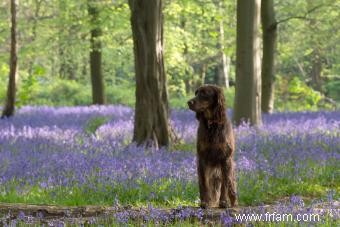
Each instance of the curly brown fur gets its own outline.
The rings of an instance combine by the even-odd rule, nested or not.
[[[199,122],[197,137],[197,162],[199,189],[200,193],[201,207],[227,207],[227,198],[229,198],[231,207],[237,206],[237,198],[235,174],[235,167],[233,157],[235,147],[235,143],[233,131],[231,123],[226,114],[225,109],[225,101],[222,89],[213,85],[205,85],[198,88],[195,93],[195,97],[188,101],[189,108],[196,113],[196,117]]]

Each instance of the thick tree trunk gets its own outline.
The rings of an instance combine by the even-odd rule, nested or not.
[[[101,51],[101,40],[100,40],[102,33],[100,26],[99,15],[98,3],[92,0],[88,0],[88,11],[91,21],[91,36],[90,40],[91,44],[90,57],[90,67],[92,87],[92,94],[93,104],[105,104],[104,80],[103,78],[102,69],[101,64],[102,66],[102,59],[101,61],[102,56]]]
[[[7,97],[4,109],[3,110],[2,117],[9,117],[13,115],[14,113],[15,108],[16,86],[16,79],[18,70],[17,55],[17,23],[16,19],[17,9],[18,4],[17,0],[11,0],[10,6],[11,14],[11,41],[10,62],[10,69],[9,76],[7,93]]]
[[[169,132],[168,117],[169,111],[168,102],[167,83],[164,69],[163,52],[163,25],[162,0],[129,0],[129,4],[131,11],[131,22],[134,46],[136,82],[136,95],[135,116],[133,140],[139,145],[143,144],[149,146],[169,146]]]
[[[275,14],[273,0],[262,0],[261,5],[261,15],[262,27],[263,47],[262,70],[261,74],[262,80],[262,95],[261,106],[262,112],[267,113],[272,113],[274,108],[274,93],[275,83],[275,55],[277,32],[277,23],[275,18]]]
[[[237,0],[237,44],[236,59],[237,63],[236,70],[236,79],[234,113],[233,119],[238,125],[243,121],[249,121],[253,125],[261,125],[261,72],[259,36],[260,14],[260,0]]]

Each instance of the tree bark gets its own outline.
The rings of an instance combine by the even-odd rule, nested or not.
[[[218,30],[219,34],[219,39],[218,48],[220,61],[218,65],[217,72],[217,84],[222,87],[229,88],[229,69],[230,65],[228,60],[229,60],[226,56],[224,52],[225,47],[224,46],[224,26],[223,19],[221,18],[219,22],[219,26]],[[223,16],[223,2],[224,1],[220,0],[215,4],[219,7],[221,17],[224,17]]]
[[[261,14],[262,30],[263,46],[262,69],[261,75],[262,79],[262,93],[261,108],[263,113],[272,113],[274,108],[274,100],[275,78],[275,56],[277,33],[277,23],[275,18],[275,14],[273,0],[262,0],[261,5]]]
[[[243,121],[249,121],[253,125],[261,125],[261,72],[259,36],[260,14],[260,0],[237,0],[237,42],[236,59],[237,63],[236,68],[236,79],[235,96],[234,113],[233,117],[236,124],[239,125]]]
[[[191,72],[187,69],[185,69],[185,78],[184,76],[185,89],[186,95],[189,95],[192,91],[193,89],[192,84],[193,76]],[[190,65],[189,60],[188,62],[189,51],[187,42],[187,38],[184,36],[184,45],[183,54],[186,64]],[[181,28],[184,32],[186,29],[186,19],[183,15],[181,18],[180,25]]]
[[[307,26],[308,24],[310,31],[316,31],[312,33],[310,37],[312,45],[313,51],[312,51],[310,59],[311,59],[310,64],[311,64],[309,72],[311,80],[311,84],[314,89],[320,92],[322,92],[322,80],[321,76],[322,72],[322,60],[321,62],[322,57],[318,40],[316,36],[315,32],[319,31],[319,30],[316,18],[311,18],[311,19],[307,21]],[[313,9],[317,6],[315,6],[315,1],[311,0],[307,0],[307,5],[308,9]]]
[[[31,43],[34,43],[36,39],[37,35],[37,30],[39,14],[40,13],[41,5],[42,1],[40,0],[35,0],[34,3],[35,7],[34,14],[32,29]],[[35,61],[35,56],[33,55],[29,61],[28,66],[29,64],[28,73],[28,74],[30,77],[33,76],[33,68]]]
[[[311,71],[312,85],[314,89],[320,92],[322,92],[322,80],[321,76],[322,70],[322,64],[320,52],[318,48],[319,47],[315,47],[312,54],[312,62]]]
[[[17,0],[11,0],[10,6],[11,14],[11,41],[10,62],[10,67],[8,84],[7,95],[5,106],[3,110],[2,117],[9,117],[13,115],[14,113],[15,108],[16,88],[16,81],[18,69],[17,56],[17,48],[18,50],[17,44],[17,17],[16,19],[17,9],[18,4]]]
[[[169,110],[168,103],[167,82],[164,69],[163,52],[163,25],[162,0],[129,0],[129,4],[131,11],[131,22],[134,46],[135,66],[136,90],[135,118],[133,139],[138,145],[155,146],[169,146],[169,129],[168,120]]]
[[[99,11],[98,6],[96,1],[92,0],[88,0],[88,13],[90,17],[91,22],[91,36],[90,40],[91,44],[90,57],[90,67],[92,87],[92,94],[93,104],[101,104],[99,105],[105,104],[104,79],[102,72],[102,64],[101,41],[100,39],[102,35],[102,31],[100,27]]]

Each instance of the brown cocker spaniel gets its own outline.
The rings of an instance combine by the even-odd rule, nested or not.
[[[217,207],[224,208],[228,206],[227,201],[228,196],[232,207],[237,205],[236,181],[235,179],[233,155],[235,148],[235,143],[232,125],[226,114],[225,100],[222,89],[213,85],[205,85],[198,88],[195,93],[195,97],[188,101],[189,108],[196,113],[196,117],[199,122],[197,137],[197,157],[198,177],[201,205],[202,208],[211,207]]]

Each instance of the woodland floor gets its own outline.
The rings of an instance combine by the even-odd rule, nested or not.
[[[77,225],[90,224],[95,219],[96,221],[105,220],[112,220],[112,217],[117,213],[126,211],[134,215],[132,215],[135,220],[142,220],[144,215],[148,213],[148,208],[125,206],[120,207],[98,206],[67,206],[45,205],[38,205],[14,203],[0,203],[0,222],[5,223],[9,223],[13,220],[20,220],[25,223],[30,224],[48,224],[52,222],[59,221],[65,223],[69,223]],[[249,213],[258,213],[269,212],[277,210],[278,205],[272,204],[267,205],[248,207],[242,207],[222,209],[214,208],[204,210],[201,222],[206,224],[219,222],[222,214],[227,212],[231,215]],[[313,206],[313,212],[328,212],[332,209],[334,213],[334,207],[339,213],[340,205],[340,201],[334,201],[332,204],[328,203],[320,203]],[[173,213],[181,210],[179,209],[189,208],[193,210],[199,210],[199,207],[183,207],[181,208],[156,208],[159,210],[166,213]]]

